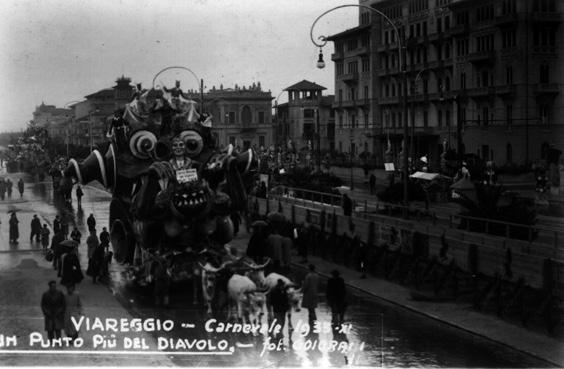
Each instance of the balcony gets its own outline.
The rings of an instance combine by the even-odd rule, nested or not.
[[[454,36],[462,34],[465,34],[470,32],[470,26],[468,25],[463,24],[461,25],[457,25],[453,27],[451,27],[448,31],[444,32],[446,33],[446,35]]]
[[[363,98],[355,101],[357,106],[362,107],[369,107],[370,105],[370,100],[367,98]]]
[[[496,94],[508,97],[515,96],[516,92],[516,85],[512,84],[511,85],[507,85],[497,86],[495,89]]]
[[[494,96],[495,94],[495,89],[492,85],[488,87],[479,87],[468,89],[467,96],[475,99],[482,98],[489,98]]]
[[[252,126],[248,126],[248,125],[246,126],[242,126],[241,128],[241,132],[244,133],[249,133],[256,132],[257,128],[258,127]]]
[[[557,47],[555,46],[548,45],[545,45],[541,46],[533,46],[532,51],[533,54],[538,54],[556,56],[557,52]]]
[[[518,22],[518,14],[516,13],[508,13],[510,14],[506,14],[500,15],[495,18],[495,22],[497,26],[503,26]]]
[[[400,100],[399,101],[400,97],[396,96],[390,96],[386,97],[380,97],[379,100],[379,104],[398,104]]]
[[[533,21],[535,22],[552,23],[560,23],[561,21],[561,17],[560,13],[555,11],[556,12],[534,12],[533,15]]]
[[[555,83],[540,83],[535,86],[535,93],[538,95],[555,95],[559,93],[559,84]]]
[[[332,61],[336,61],[344,59],[344,53],[341,51],[337,51],[339,52],[336,52],[331,55],[331,59]]]
[[[359,77],[359,76],[358,72],[351,72],[353,73],[349,73],[341,75],[340,78],[342,81],[349,82],[354,82],[358,81]]]
[[[471,53],[468,56],[468,61],[472,63],[482,63],[493,62],[495,57],[495,55],[494,51],[479,51]]]
[[[346,101],[342,101],[341,107],[344,108],[353,108],[357,105],[355,100],[344,100]]]
[[[377,52],[384,52],[397,49],[398,48],[398,44],[397,42],[393,42],[395,43],[383,44],[379,45],[377,48]]]
[[[364,46],[360,47],[355,50],[354,51],[354,55],[368,55],[370,50],[368,46]]]

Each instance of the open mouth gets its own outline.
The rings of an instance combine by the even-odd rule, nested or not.
[[[176,209],[182,213],[187,214],[201,209],[206,207],[208,201],[207,196],[204,190],[198,190],[196,191],[190,191],[175,193],[173,197],[173,204]]]

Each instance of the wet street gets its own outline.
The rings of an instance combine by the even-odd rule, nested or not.
[[[149,291],[127,285],[122,276],[123,267],[113,262],[111,266],[111,280],[107,286],[98,286],[97,304],[113,306],[105,316],[110,316],[121,308],[134,318],[168,320],[174,323],[171,331],[148,332],[152,339],[139,341],[137,352],[150,354],[159,351],[173,364],[180,366],[204,367],[209,366],[232,367],[275,367],[284,366],[323,367],[352,365],[378,367],[549,367],[548,363],[526,354],[470,334],[386,302],[360,291],[348,289],[349,297],[345,326],[335,330],[330,327],[330,311],[325,302],[325,285],[323,280],[317,313],[319,326],[308,327],[307,311],[292,312],[293,330],[289,331],[287,324],[283,329],[283,337],[276,340],[272,332],[262,331],[255,334],[221,332],[221,323],[225,321],[225,311],[209,318],[202,306],[192,304],[190,286],[177,285],[173,288],[170,307],[166,309],[155,308]],[[39,243],[29,242],[29,225],[34,213],[51,227],[56,214],[60,214],[69,225],[70,231],[75,224],[83,235],[79,251],[82,268],[86,270],[87,262],[85,239],[87,234],[86,219],[91,212],[96,218],[98,231],[108,226],[110,194],[96,187],[85,186],[82,207],[78,208],[73,194],[73,203],[71,207],[55,203],[50,183],[31,183],[27,182],[22,199],[17,192],[0,204],[0,277],[29,258],[41,266],[44,273],[54,273],[44,261]],[[29,286],[24,273],[17,276],[23,287],[0,294],[1,305],[0,333],[8,334],[7,327],[14,329],[13,317],[5,314],[23,314],[34,321],[33,329],[42,329],[42,317],[34,303],[39,304],[40,296],[31,296],[24,286]],[[15,210],[20,222],[20,239],[17,245],[8,243],[8,211]],[[1,351],[0,364],[6,355],[10,357],[10,365],[30,364],[16,355]],[[78,288],[84,296],[92,288],[90,279],[86,277]],[[244,247],[247,235],[244,230],[232,244],[237,247]],[[92,358],[96,355],[86,355],[77,365],[101,364]],[[109,363],[114,359],[129,365],[120,353],[110,353]],[[303,272],[294,269],[292,279],[299,282],[303,277]],[[71,365],[64,360],[71,355],[61,355],[57,361],[58,365]],[[21,325],[19,335],[24,336],[27,329]],[[96,353],[101,355],[106,348],[100,347]],[[5,292],[11,286],[0,285]],[[127,349],[118,345],[114,351]],[[2,277],[0,283],[6,283],[7,279]],[[13,181],[20,176],[11,175]],[[264,326],[271,327],[265,319]]]

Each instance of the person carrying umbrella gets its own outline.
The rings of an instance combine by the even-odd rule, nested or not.
[[[61,338],[61,331],[64,326],[65,300],[63,293],[56,288],[56,281],[49,281],[49,290],[42,295],[41,306],[44,317],[45,330],[47,331],[48,338],[51,342],[56,337],[57,339]]]

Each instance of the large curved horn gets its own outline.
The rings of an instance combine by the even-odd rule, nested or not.
[[[205,264],[205,265],[200,262],[198,262],[199,266],[204,270],[210,273],[217,273],[221,268],[220,269],[212,267],[209,263]]]

